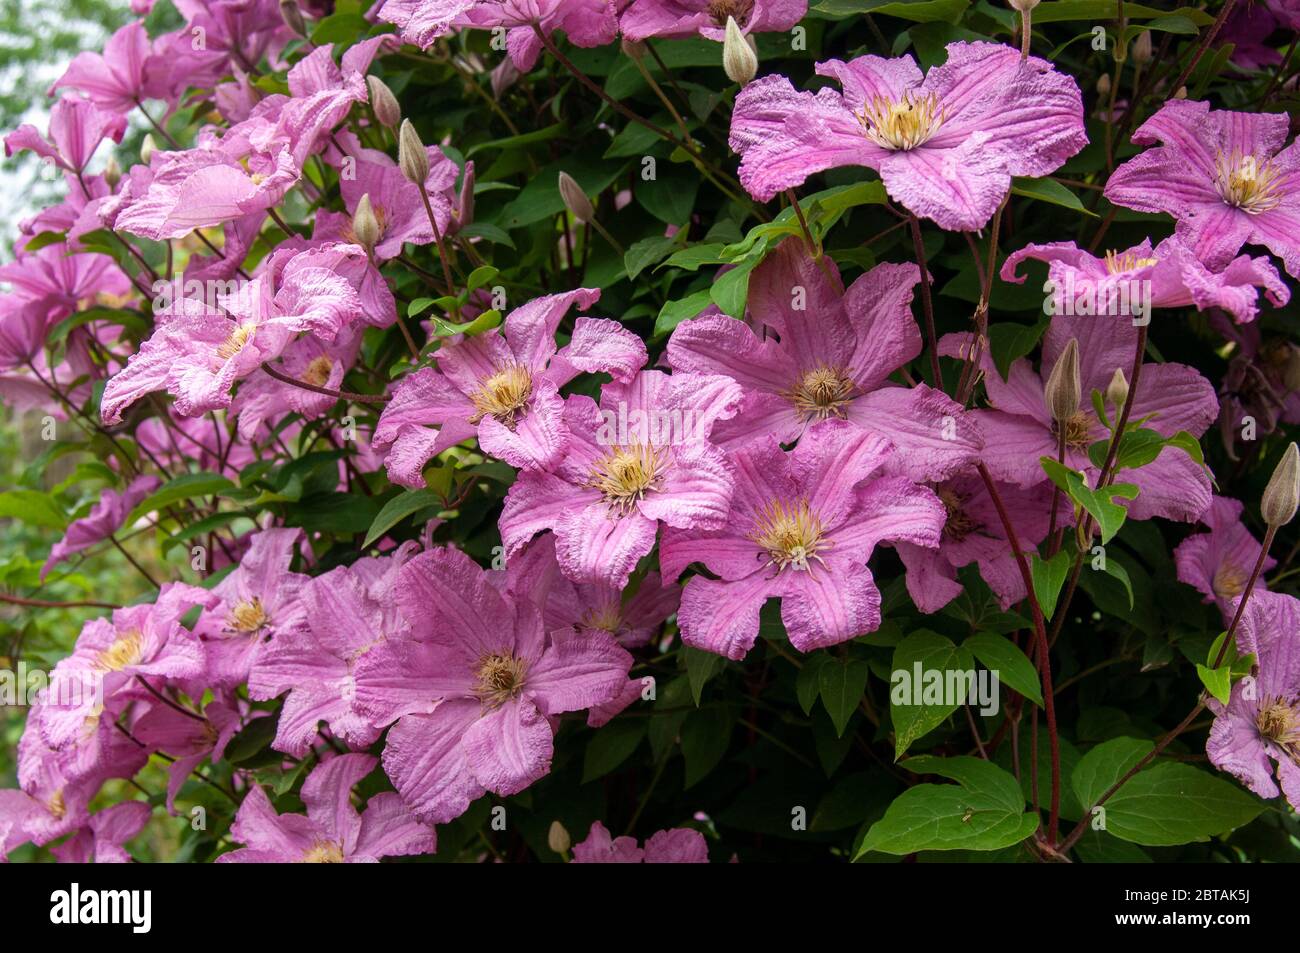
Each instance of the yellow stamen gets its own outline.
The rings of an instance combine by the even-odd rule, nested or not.
[[[344,857],[341,845],[333,841],[318,841],[304,855],[301,862],[306,863],[344,863]]]
[[[811,509],[806,499],[791,505],[779,500],[773,500],[755,514],[753,526],[748,537],[769,555],[768,565],[776,565],[778,573],[788,568],[798,571],[811,571],[810,559],[826,565],[819,551],[831,547],[832,541],[824,538],[824,528],[820,519]]]
[[[626,447],[619,446],[593,464],[588,486],[600,491],[611,512],[621,516],[628,514],[646,494],[657,488],[668,465],[668,450],[637,443]]]
[[[320,355],[310,362],[301,377],[303,381],[319,387],[324,385],[328,380],[333,367],[333,363],[330,358],[324,355]]]
[[[1276,746],[1294,763],[1300,764],[1300,713],[1296,710],[1295,700],[1287,701],[1277,696],[1265,700],[1259,709],[1256,718],[1256,725],[1262,737]]]
[[[1112,275],[1127,272],[1158,264],[1158,259],[1154,257],[1139,257],[1136,253],[1130,252],[1120,253],[1110,249],[1106,254],[1106,267],[1108,274]]]
[[[57,789],[51,796],[46,805],[52,815],[56,819],[62,819],[66,814],[67,810],[62,789]]]
[[[1065,425],[1066,447],[1077,451],[1086,449],[1092,441],[1091,435],[1095,419],[1093,415],[1086,411],[1080,410],[1066,421]],[[1053,435],[1060,435],[1060,423],[1053,423]]]
[[[227,619],[227,630],[234,632],[246,634],[256,632],[265,627],[269,621],[269,617],[259,597],[254,596],[251,600],[238,602],[231,610]]]
[[[845,407],[853,399],[855,387],[842,370],[825,367],[821,367],[803,374],[796,384],[784,395],[793,403],[800,418],[807,422],[815,422],[832,417],[841,418],[845,417]]]
[[[745,27],[753,13],[754,0],[710,0],[708,7],[708,13],[714,25],[720,28],[725,27],[728,18],[732,16],[736,21],[738,26]]]
[[[1275,209],[1282,201],[1279,186],[1281,171],[1273,160],[1258,161],[1254,155],[1244,154],[1238,149],[1234,149],[1229,155],[1217,154],[1215,164],[1216,188],[1226,203],[1252,215]]]
[[[530,400],[532,385],[531,376],[527,368],[512,363],[480,382],[480,388],[470,397],[476,409],[469,422],[477,424],[484,417],[491,416],[512,429],[519,414]]]
[[[527,663],[510,655],[495,654],[487,656],[480,662],[475,693],[488,708],[495,708],[520,694],[524,685]]]
[[[967,498],[946,486],[939,486],[936,492],[946,511],[946,520],[943,532],[944,536],[950,539],[960,541],[981,525],[971,517],[963,510]]]
[[[143,634],[137,629],[133,629],[118,638],[107,648],[99,652],[97,660],[99,666],[110,671],[119,671],[140,661],[143,650]]]
[[[925,143],[936,133],[946,119],[946,112],[940,103],[938,94],[906,91],[900,99],[877,95],[864,104],[857,116],[867,138],[884,148],[893,151],[906,151]]]
[[[1226,599],[1235,598],[1243,593],[1248,579],[1247,573],[1237,566],[1229,562],[1224,562],[1215,572],[1212,581],[1212,589],[1218,597]]]
[[[225,340],[217,347],[216,356],[223,361],[229,360],[239,353],[242,349],[253,337],[256,329],[254,325],[248,324],[241,324],[234,329]]]
[[[615,634],[620,630],[622,623],[619,603],[615,601],[588,611],[583,618],[582,623],[585,627]]]

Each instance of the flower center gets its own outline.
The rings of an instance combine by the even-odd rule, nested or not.
[[[1258,161],[1253,154],[1244,154],[1235,148],[1228,156],[1220,153],[1216,156],[1216,188],[1226,203],[1252,215],[1275,209],[1282,201],[1278,186],[1280,171],[1273,160]]]
[[[230,334],[218,347],[216,353],[218,358],[223,361],[229,360],[241,351],[244,346],[253,338],[256,326],[249,324],[240,324]]]
[[[583,618],[582,623],[585,627],[615,634],[619,631],[622,624],[620,607],[617,601],[613,601],[597,608],[590,609]]]
[[[843,418],[845,414],[845,407],[854,397],[854,386],[842,370],[822,367],[805,373],[785,396],[793,403],[799,417],[806,422],[820,421],[830,417]]]
[[[304,382],[320,387],[325,385],[329,378],[333,365],[331,359],[324,355],[320,355],[310,362],[301,377]]]
[[[301,863],[344,863],[344,857],[341,845],[334,841],[318,841],[304,854]]]
[[[925,143],[936,133],[946,119],[946,113],[940,103],[938,93],[907,91],[898,99],[877,95],[864,104],[857,116],[867,138],[884,148],[893,151],[906,151]]]
[[[748,537],[767,553],[769,558],[767,565],[776,565],[778,573],[788,568],[798,571],[812,571],[810,559],[826,565],[819,551],[832,547],[832,541],[824,537],[824,526],[805,499],[791,505],[779,500],[773,500],[755,514],[753,527]]]
[[[1159,260],[1154,257],[1141,257],[1132,252],[1121,253],[1110,249],[1106,254],[1106,267],[1108,274],[1114,275],[1156,265]]]
[[[251,600],[238,602],[231,610],[227,619],[228,624],[227,629],[234,632],[247,634],[256,632],[266,626],[269,621],[269,617],[259,597],[254,596]]]
[[[658,487],[668,463],[668,451],[648,444],[636,443],[626,447],[619,446],[593,464],[588,486],[599,491],[610,510],[620,516],[628,514],[644,496]]]
[[[1212,581],[1212,589],[1218,597],[1228,599],[1241,595],[1244,591],[1248,578],[1246,573],[1235,564],[1224,561],[1215,572]]]
[[[474,692],[479,699],[490,708],[495,708],[518,696],[522,690],[525,680],[526,662],[510,655],[494,654],[485,657],[480,663]]]
[[[963,508],[967,498],[949,487],[941,486],[935,490],[946,511],[946,519],[943,531],[944,536],[955,541],[960,541],[980,527],[980,523],[970,517]]]
[[[1082,450],[1087,448],[1091,441],[1091,434],[1094,421],[1094,416],[1086,411],[1079,410],[1064,423],[1066,448],[1077,450]],[[1059,436],[1061,428],[1060,422],[1053,422],[1053,434]]]
[[[1300,763],[1300,716],[1293,704],[1286,701],[1279,697],[1268,698],[1260,707],[1256,719],[1256,724],[1261,736],[1281,748],[1291,760]]]
[[[47,807],[51,814],[56,819],[61,819],[66,815],[67,811],[62,789],[57,789],[51,796],[47,803]]]
[[[141,657],[143,649],[143,634],[137,629],[133,629],[118,638],[107,648],[98,653],[97,661],[99,666],[109,671],[119,671],[138,662]]]
[[[528,369],[518,364],[510,364],[482,381],[478,390],[470,397],[476,409],[469,422],[476,424],[485,417],[490,416],[513,429],[518,415],[526,405],[531,395],[532,383]]]
[[[753,12],[754,0],[710,0],[708,7],[708,13],[714,25],[720,28],[725,27],[728,17],[734,18],[740,28],[746,26]]]

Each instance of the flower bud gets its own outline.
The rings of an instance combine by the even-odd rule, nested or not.
[[[1261,500],[1261,514],[1266,524],[1271,528],[1275,529],[1289,523],[1293,518],[1300,503],[1300,455],[1296,443],[1292,442],[1287,448],[1264,490]]]
[[[1059,423],[1064,423],[1074,416],[1078,411],[1081,398],[1081,380],[1079,366],[1077,339],[1071,338],[1053,367],[1045,386],[1045,402],[1053,419]]]
[[[554,820],[550,826],[547,837],[548,847],[557,854],[564,854],[568,852],[572,844],[571,837],[568,831],[559,820]]]
[[[429,174],[429,162],[427,152],[423,143],[411,122],[407,119],[402,121],[399,136],[399,167],[404,176],[410,181],[418,185],[423,186]]]
[[[352,231],[357,241],[370,253],[379,240],[380,236],[380,225],[373,208],[369,194],[365,193],[359,200],[352,218]]]
[[[589,223],[594,216],[594,209],[592,203],[579,184],[568,173],[561,171],[558,177],[558,186],[560,194],[565,206],[572,214],[575,220],[581,223]]]
[[[157,144],[151,134],[146,133],[143,138],[140,150],[140,158],[143,163],[149,164],[153,155],[157,152]]]
[[[1152,61],[1153,55],[1151,32],[1147,30],[1139,34],[1134,41],[1131,51],[1132,61],[1138,65],[1146,65]]]
[[[306,39],[308,34],[306,25],[300,9],[296,0],[280,0],[279,5],[280,14],[285,24],[292,33],[299,38]]]
[[[723,62],[724,70],[729,79],[742,86],[753,80],[757,72],[759,63],[756,52],[750,41],[741,31],[734,18],[729,16],[727,20],[723,45]]]
[[[1112,82],[1109,74],[1103,72],[1099,77],[1096,83],[1096,90],[1099,95],[1104,98],[1109,96],[1112,88]]]
[[[103,173],[104,178],[111,191],[115,191],[122,177],[122,171],[120,166],[114,157],[110,156]]]
[[[373,76],[367,76],[367,84],[370,103],[377,119],[381,124],[390,129],[396,129],[401,121],[401,111],[398,103],[390,88],[380,78]]]
[[[1117,411],[1124,406],[1127,400],[1129,389],[1128,383],[1122,369],[1117,367],[1106,389],[1105,398]]]

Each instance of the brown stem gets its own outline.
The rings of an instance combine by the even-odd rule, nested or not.
[[[286,375],[276,370],[268,363],[264,363],[260,366],[268,375],[281,382],[317,393],[353,402],[377,404],[387,402],[390,398],[386,395],[371,395],[328,388],[312,384]]]
[[[914,215],[910,215],[910,226],[916,259],[920,273],[920,283],[924,322],[934,388],[942,390],[943,385],[940,368],[929,277],[919,219]]]
[[[7,595],[0,592],[0,602],[30,607],[43,608],[95,608],[116,609],[121,608],[121,605],[114,603],[94,601],[57,601]]]

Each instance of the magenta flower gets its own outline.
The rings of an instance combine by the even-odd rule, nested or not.
[[[402,40],[427,50],[438,38],[447,34],[455,27],[469,25],[465,15],[482,4],[482,0],[387,0],[380,5],[379,16],[381,20],[398,26]]]
[[[687,828],[678,828],[656,832],[647,840],[644,848],[638,846],[636,839],[629,836],[614,838],[599,820],[592,824],[587,839],[573,846],[573,863],[708,863],[707,843],[700,832]]]
[[[537,298],[510,312],[502,328],[472,337],[462,337],[442,346],[435,354],[436,368],[421,368],[399,382],[376,427],[372,444],[386,454],[389,479],[404,486],[424,487],[421,471],[426,462],[447,448],[477,435],[481,450],[518,468],[551,466],[564,451],[566,438],[563,403],[557,390],[582,372],[606,372],[626,382],[647,360],[644,342],[615,321],[577,317],[569,344],[557,350],[554,334],[569,307],[587,308],[600,298],[598,289],[581,289]]]
[[[1235,499],[1216,496],[1200,520],[1210,531],[1189,536],[1174,550],[1178,580],[1192,586],[1203,594],[1206,602],[1214,601],[1226,615],[1237,599],[1243,594],[1260,551],[1261,545],[1242,522],[1243,504]],[[1260,573],[1270,570],[1277,561],[1267,556]],[[1256,583],[1257,590],[1265,588],[1262,576]]]
[[[781,597],[781,616],[792,643],[801,653],[843,642],[876,629],[880,623],[880,594],[866,565],[877,543],[902,541],[933,548],[939,546],[946,510],[934,492],[905,478],[880,475],[888,456],[895,451],[886,439],[865,432],[844,421],[826,421],[808,430],[788,455],[771,436],[732,454],[737,481],[727,525],[716,531],[667,531],[660,545],[660,562],[666,579],[675,579],[690,563],[701,562],[716,578],[695,575],[686,584],[678,617],[684,643],[737,660],[744,657],[758,638],[760,610],[769,598]]]
[[[351,789],[375,769],[376,757],[355,753],[336,756],[314,768],[302,786],[301,797],[308,813],[277,815],[262,786],[252,785],[240,807],[231,830],[232,838],[246,847],[218,856],[218,863],[377,863],[384,857],[434,853],[437,839],[432,827],[419,823],[392,792],[372,795],[361,814],[351,804]]]
[[[252,666],[265,646],[278,636],[296,631],[306,624],[307,612],[299,596],[309,577],[289,571],[290,563],[304,541],[301,529],[271,528],[253,534],[251,544],[236,568],[211,590],[212,598],[194,628],[194,634],[204,642],[207,658],[206,678],[215,686],[234,687],[246,681]]]
[[[566,450],[553,471],[529,470],[520,473],[509,492],[498,525],[508,558],[512,558],[533,536],[551,529],[561,570],[574,582],[599,584],[622,591],[635,567],[653,548],[660,523],[680,529],[718,529],[726,519],[732,490],[732,469],[723,450],[709,440],[715,422],[735,415],[741,404],[741,388],[727,377],[643,371],[629,383],[605,385],[600,405],[583,395],[573,395],[564,403],[564,420],[569,436]]]
[[[134,21],[119,29],[107,40],[103,53],[89,51],[78,53],[60,78],[49,89],[50,94],[63,87],[77,89],[104,111],[125,115],[150,98],[164,98],[165,94],[151,78],[157,77],[162,66],[159,58],[155,56],[143,21]]]
[[[299,588],[299,597],[306,619],[298,628],[276,631],[274,640],[264,645],[254,660],[248,680],[249,698],[265,701],[286,693],[272,747],[298,758],[304,755],[316,736],[319,722],[326,722],[331,732],[354,748],[365,748],[378,738],[381,726],[358,706],[357,669],[362,660],[386,640],[400,636],[408,627],[396,609],[394,585],[398,571],[411,554],[405,549],[394,557],[362,560],[313,578]]]
[[[792,443],[810,426],[822,420],[842,418],[867,431],[885,436],[907,452],[891,459],[887,465],[915,479],[940,479],[972,463],[981,447],[978,429],[961,405],[924,383],[910,388],[892,385],[887,377],[921,353],[921,337],[909,305],[919,274],[915,265],[880,264],[843,291],[835,266],[825,258],[822,263],[830,275],[810,259],[799,240],[785,241],[752,273],[749,304],[751,319],[777,333],[776,339],[720,313],[680,323],[669,341],[667,355],[673,370],[727,375],[746,390],[741,412],[718,425],[713,437],[728,450],[771,436],[784,445]]]
[[[724,39],[727,18],[734,18],[744,34],[789,31],[807,14],[808,0],[633,0],[620,17],[619,25],[624,38],[635,41],[656,37],[676,39],[700,36],[720,42]]]
[[[529,599],[542,609],[547,631],[570,627],[607,633],[623,646],[633,648],[645,645],[659,632],[664,621],[676,612],[680,598],[680,588],[674,584],[664,585],[658,572],[649,572],[641,579],[634,595],[624,601],[622,591],[603,583],[577,584],[564,576],[557,558],[554,534],[546,534],[528,544],[507,563],[508,590],[517,597]]]
[[[360,149],[356,155],[355,177],[341,179],[340,188],[349,214],[354,214],[362,195],[369,195],[374,212],[380,226],[380,238],[374,249],[376,258],[382,262],[402,254],[404,243],[426,245],[434,242],[434,234],[417,186],[405,178],[396,162],[385,153],[371,149]],[[424,185],[441,237],[450,234],[457,205],[455,187],[458,174],[457,166],[436,146],[427,146],[426,151],[430,169]],[[343,235],[344,240],[356,242],[349,223]],[[467,174],[472,176],[472,163],[467,163]]]
[[[67,840],[51,849],[51,853],[62,863],[129,863],[133,860],[124,847],[125,842],[137,836],[148,822],[151,814],[151,807],[143,801],[125,801],[105,808],[90,816],[88,824],[79,829]]]
[[[924,613],[936,612],[964,591],[957,579],[957,569],[974,563],[1005,611],[1028,595],[1005,529],[981,477],[969,470],[935,486],[935,492],[947,512],[938,549],[902,542],[895,545],[906,569],[906,584],[915,606]],[[1026,489],[1002,483],[996,487],[1010,517],[1020,545],[1028,550],[1036,546],[1047,536],[1050,523],[1050,495],[1036,488]],[[1070,523],[1071,512],[1063,505],[1058,514],[1058,526]]]
[[[219,761],[232,738],[245,724],[232,697],[227,701],[217,696],[205,706],[201,718],[186,714],[169,705],[156,704],[134,721],[131,727],[132,736],[151,752],[161,752],[174,759],[168,766],[167,810],[175,815],[175,799],[195,769],[205,760]],[[268,716],[268,712],[251,711],[248,720]]]
[[[1287,147],[1288,123],[1287,115],[1211,110],[1208,102],[1171,100],[1134,132],[1132,139],[1138,145],[1161,143],[1116,168],[1103,193],[1114,204],[1150,213],[1170,213],[1176,218],[1176,234],[1187,242],[1210,269],[1222,269],[1246,243],[1263,245],[1282,260],[1289,274],[1300,277],[1300,148],[1294,142]]]
[[[12,156],[16,151],[30,150],[43,158],[53,161],[58,167],[75,174],[82,172],[104,139],[120,142],[126,128],[126,118],[102,110],[90,101],[74,96],[67,96],[59,100],[51,109],[48,133],[48,138],[42,137],[32,125],[26,123],[5,138],[5,155]]]
[[[111,536],[120,529],[127,516],[134,508],[160,485],[160,478],[150,475],[137,476],[121,493],[108,488],[103,491],[99,500],[86,516],[72,522],[66,530],[62,539],[53,546],[48,557],[41,570],[41,580],[45,578],[54,566],[74,555]]]
[[[295,412],[307,421],[320,417],[337,403],[338,398],[281,382],[263,371],[256,372],[242,383],[231,405],[231,412],[238,417],[238,432],[241,439],[249,441],[268,430],[285,415]],[[335,342],[328,344],[309,334],[289,344],[280,359],[272,363],[281,374],[302,382],[338,391],[344,377],[355,361],[361,342],[360,331],[343,330]]]
[[[1070,338],[1077,338],[1083,399],[1077,413],[1066,424],[1066,466],[1084,473],[1092,486],[1100,473],[1088,456],[1089,445],[1109,437],[1109,432],[1097,418],[1089,395],[1095,390],[1105,393],[1116,369],[1130,374],[1138,331],[1128,319],[1059,315],[1053,318],[1044,340],[1041,372],[1035,373],[1026,359],[1013,361],[1005,382],[985,349],[981,356],[985,387],[992,410],[974,411],[985,440],[983,460],[994,478],[1028,488],[1048,480],[1039,458],[1058,455],[1058,431],[1045,402],[1045,383]],[[1144,364],[1131,411],[1131,423],[1150,417],[1143,425],[1169,438],[1182,429],[1199,438],[1218,415],[1218,404],[1212,385],[1192,367],[1174,363]],[[1129,515],[1136,519],[1163,518],[1190,521],[1198,519],[1210,504],[1210,479],[1204,468],[1179,448],[1165,447],[1154,461],[1140,468],[1121,470],[1117,481],[1138,485],[1139,495],[1128,504]],[[940,342],[941,354],[962,358],[970,345],[970,334],[947,334]],[[1113,422],[1118,411],[1111,406],[1107,412]]]
[[[1260,287],[1272,304],[1279,307],[1289,302],[1291,292],[1267,257],[1238,256],[1216,272],[1206,268],[1192,250],[1178,238],[1168,238],[1152,249],[1149,239],[1122,252],[1110,251],[1101,259],[1080,248],[1073,242],[1030,244],[1008,256],[999,275],[1005,281],[1023,284],[1025,277],[1016,273],[1021,262],[1028,258],[1048,262],[1049,287],[1043,289],[1053,295],[1054,313],[1144,316],[1146,308],[1178,308],[1194,305],[1199,310],[1215,307],[1228,311],[1238,323],[1252,322],[1257,316]]]
[[[1051,173],[1086,144],[1081,96],[1075,81],[1035,56],[1022,63],[1019,52],[1008,46],[983,42],[955,42],[948,45],[948,60],[923,77],[911,55],[889,60],[870,55],[845,62],[833,60],[817,64],[817,73],[839,80],[843,93],[827,88],[816,93],[796,91],[787,78],[775,74],[750,83],[738,94],[729,138],[732,149],[741,155],[740,178],[750,194],[763,201],[804,182],[811,174],[840,166],[864,166],[877,170],[890,196],[912,212],[951,230],[978,230],[987,223],[1010,188],[1011,176],[1039,176]]]
[[[358,701],[378,724],[396,723],[388,732],[383,757],[384,769],[411,810],[422,820],[440,823],[452,820],[487,791],[505,796],[520,792],[549,772],[553,748],[552,716],[601,704],[614,696],[624,685],[633,659],[606,634],[563,629],[547,633],[540,610],[529,602],[501,594],[478,564],[456,549],[436,549],[418,556],[401,570],[396,588],[397,599],[410,625],[409,638],[390,638],[360,659],[357,681]]]
[[[1256,655],[1256,673],[1235,683],[1227,706],[1212,698],[1207,704],[1215,715],[1206,749],[1213,765],[1232,774],[1262,799],[1285,795],[1292,808],[1300,810],[1300,638],[1300,602],[1288,595],[1256,590],[1250,597],[1238,630],[1237,642],[1240,653]]]

